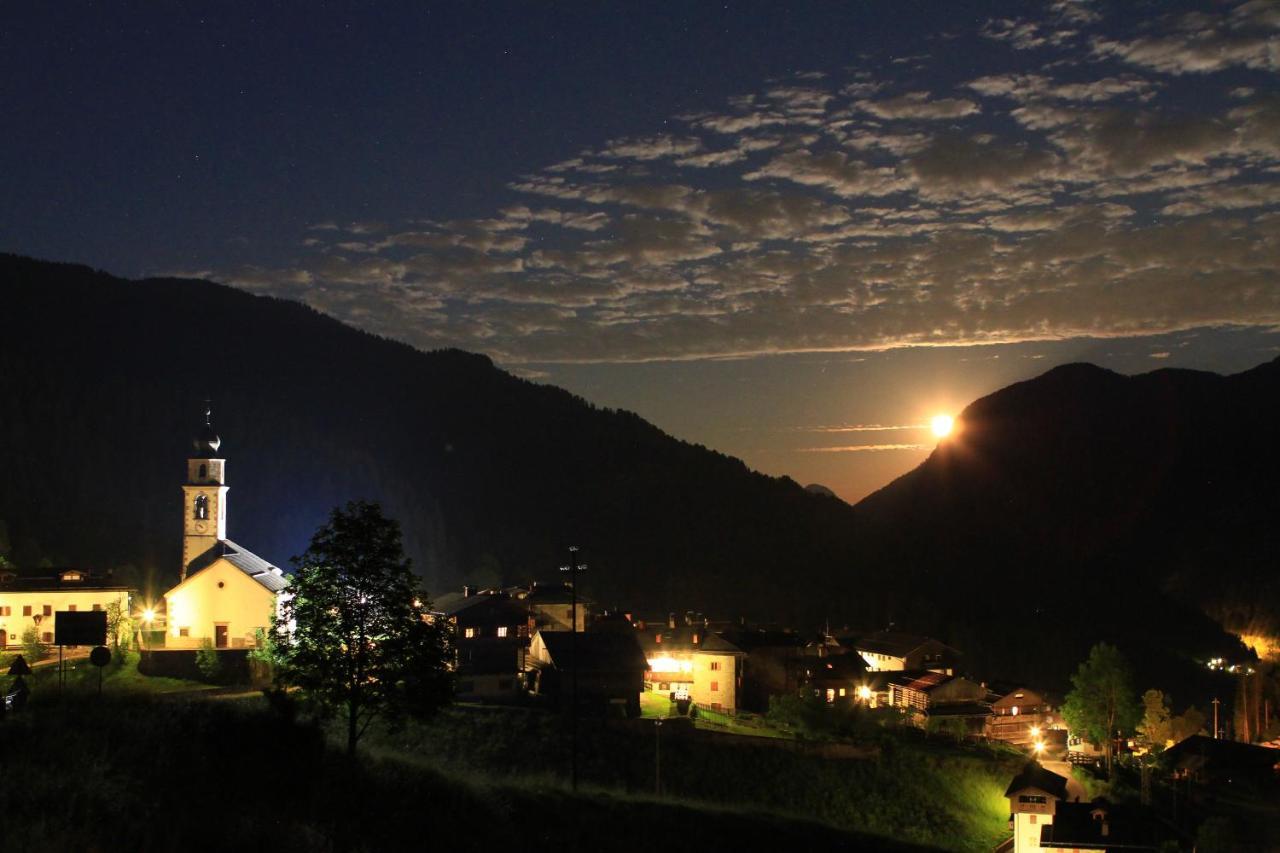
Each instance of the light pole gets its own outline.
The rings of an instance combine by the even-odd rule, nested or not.
[[[660,734],[663,721],[660,719],[655,719],[655,796],[661,796],[661,743]]]
[[[1214,708],[1214,728],[1213,739],[1219,739],[1219,710],[1220,700],[1216,696],[1212,701]]]
[[[577,594],[577,576],[579,572],[587,569],[587,565],[578,561],[579,546],[571,545],[568,549],[570,553],[570,561],[568,565],[560,567],[560,571],[569,573],[571,592],[571,636],[570,645],[571,671],[571,789],[576,792],[578,785],[578,763],[577,759],[578,733],[578,675],[579,661],[576,654]]]

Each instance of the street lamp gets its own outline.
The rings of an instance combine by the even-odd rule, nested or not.
[[[661,796],[661,784],[660,779],[661,765],[660,761],[661,749],[660,732],[663,722],[660,718],[655,720],[655,796]]]
[[[857,688],[857,694],[859,699],[865,702],[870,702],[873,695],[873,693],[869,686],[863,685]]]

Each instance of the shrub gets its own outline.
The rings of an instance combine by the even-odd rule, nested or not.
[[[212,641],[208,638],[205,638],[196,654],[196,665],[205,681],[210,682],[216,682],[222,672],[222,665]]]
[[[40,640],[38,629],[33,626],[24,630],[22,637],[23,654],[29,663],[34,663],[45,658],[49,652],[49,646]]]

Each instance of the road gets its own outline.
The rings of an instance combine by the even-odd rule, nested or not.
[[[1071,773],[1071,763],[1064,761],[1042,760],[1041,765],[1045,768],[1067,779],[1067,791],[1069,800],[1087,802],[1089,798],[1083,786]]]

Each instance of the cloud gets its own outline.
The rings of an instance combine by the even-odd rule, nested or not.
[[[961,98],[950,98],[932,99],[927,91],[909,92],[898,97],[877,101],[861,100],[856,103],[859,108],[880,118],[887,119],[922,119],[927,120],[960,118],[980,112],[979,106],[972,101]]]
[[[424,347],[456,346],[485,352],[508,364],[720,358],[759,354],[1157,334],[1205,326],[1280,326],[1280,102],[1265,81],[1277,27],[1273,5],[1253,3],[1144,21],[1134,30],[1105,19],[1092,4],[1060,0],[1032,18],[994,20],[940,48],[984,52],[981,76],[941,55],[859,57],[857,67],[760,82],[756,90],[670,118],[658,130],[577,146],[543,168],[512,178],[494,213],[465,219],[430,215],[395,223],[321,218],[298,237],[296,263],[222,270],[220,277],[255,291],[301,299],[350,323]],[[816,432],[860,434],[918,427],[853,425],[811,428]],[[919,445],[863,444],[801,452],[850,452],[923,447]],[[1027,72],[1028,50],[1040,63]]]
[[[869,444],[867,445],[854,445],[823,447],[813,447],[797,448],[795,452],[812,453],[838,453],[861,452],[877,452],[927,449],[927,445],[921,444]]]

